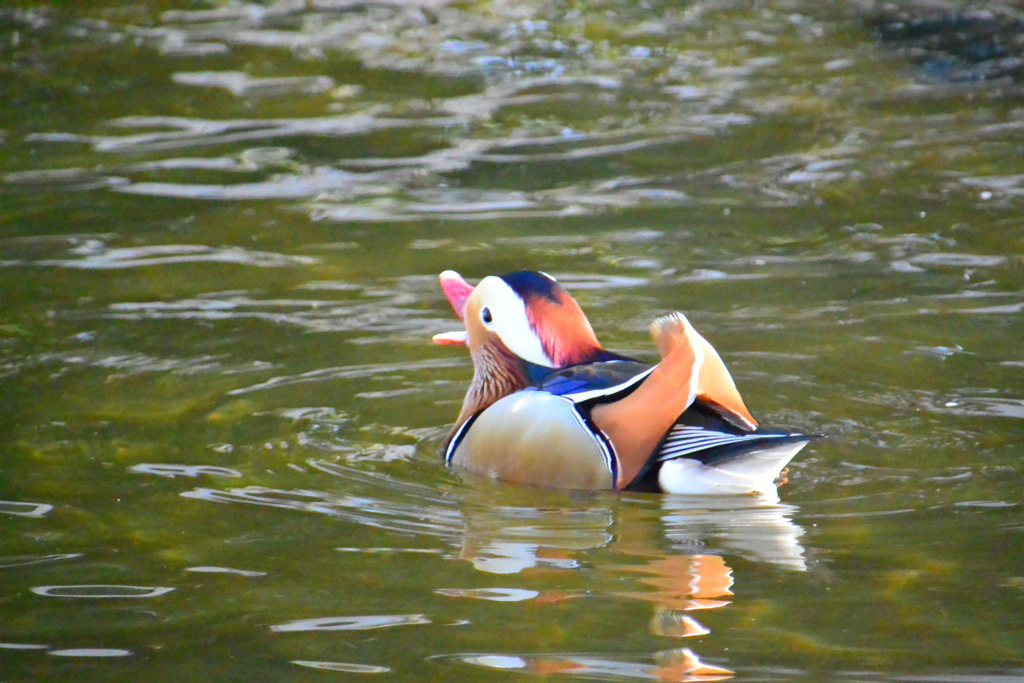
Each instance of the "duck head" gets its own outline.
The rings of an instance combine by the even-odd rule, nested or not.
[[[465,322],[465,330],[434,335],[434,343],[468,346],[471,352],[482,347],[500,345],[523,361],[544,368],[562,368],[591,360],[603,352],[591,326],[579,305],[555,279],[545,273],[533,271],[518,271],[504,275],[486,277],[475,287],[469,284],[455,271],[444,271],[439,277],[441,287],[458,317]]]
[[[467,346],[474,361],[474,376],[455,429],[472,415],[504,397],[529,385],[531,374],[547,369],[562,368],[591,360],[603,352],[590,324],[577,302],[548,274],[532,271],[517,271],[503,276],[487,276],[474,287],[453,271],[444,271],[439,277],[441,287],[458,317],[464,321],[465,330],[436,335],[433,339],[438,344]]]

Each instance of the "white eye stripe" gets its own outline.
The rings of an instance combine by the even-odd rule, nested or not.
[[[496,334],[510,351],[528,362],[547,367],[555,367],[545,352],[538,336],[530,325],[524,302],[514,290],[501,278],[489,275],[478,284],[474,293],[481,305],[480,314],[481,320],[487,328]],[[491,322],[485,321],[485,312],[491,313]]]

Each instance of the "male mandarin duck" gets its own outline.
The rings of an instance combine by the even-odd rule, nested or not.
[[[486,277],[474,287],[452,270],[440,274],[441,287],[466,330],[435,335],[434,343],[468,346],[474,365],[474,375],[457,420],[442,446],[447,464],[504,481],[552,488],[651,491],[688,494],[775,492],[774,481],[791,459],[811,440],[811,436],[761,428],[749,412],[720,356],[680,312],[660,317],[649,327],[662,359],[654,366],[603,349],[578,303],[549,275],[531,270]]]

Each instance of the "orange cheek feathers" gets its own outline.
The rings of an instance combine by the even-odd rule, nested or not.
[[[585,360],[595,352],[600,350],[600,345],[589,322],[575,300],[563,292],[558,303],[542,297],[530,300],[527,309],[528,318],[531,326],[538,335],[545,353],[556,367],[566,367]]]

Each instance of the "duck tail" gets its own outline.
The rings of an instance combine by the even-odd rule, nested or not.
[[[670,434],[659,455],[661,466],[656,472],[660,490],[673,493],[699,494],[718,493],[725,494],[755,492],[770,493],[775,490],[775,482],[795,455],[816,437],[806,435],[763,432],[736,436],[716,435],[710,438],[720,441],[699,446],[701,438],[697,428],[677,427]]]

